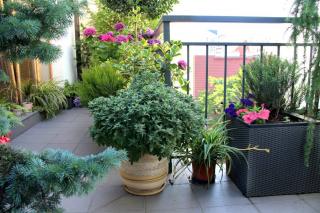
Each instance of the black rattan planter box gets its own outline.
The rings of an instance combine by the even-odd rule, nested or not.
[[[261,148],[270,148],[270,153],[251,151],[245,153],[248,164],[242,159],[234,158],[229,176],[246,197],[280,195],[291,194],[314,193],[320,192],[320,143],[319,145],[320,124],[316,123],[314,147],[310,157],[310,166],[307,168],[304,164],[304,145],[306,141],[306,135],[308,123],[304,122],[269,124],[258,124],[248,125],[238,118],[230,121],[228,127],[231,140],[229,145],[239,148],[246,148],[250,145],[257,145]]]

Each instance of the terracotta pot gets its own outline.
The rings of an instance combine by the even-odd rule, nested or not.
[[[23,107],[28,111],[32,111],[33,105],[33,103],[29,102],[26,102],[22,103]]]
[[[124,189],[128,192],[135,195],[153,195],[161,192],[165,187],[167,179],[168,173],[168,161],[165,157],[159,161],[157,156],[150,155],[145,155],[141,157],[139,161],[132,164],[127,161],[122,162],[120,170],[120,175],[122,179],[124,185]]]
[[[192,170],[193,168],[192,177],[192,182],[194,183],[203,184],[207,184],[209,179],[209,183],[214,183],[215,179],[215,172],[216,162],[213,162],[212,166],[209,168],[208,169],[208,173],[204,164],[199,165],[199,164],[192,162]]]

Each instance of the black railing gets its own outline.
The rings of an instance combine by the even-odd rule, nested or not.
[[[260,47],[260,58],[264,52],[264,47],[276,47],[278,58],[281,54],[281,47],[293,46],[293,43],[277,43],[255,42],[183,42],[182,44],[186,47],[187,53],[187,80],[190,81],[190,47],[195,46],[201,46],[206,48],[205,62],[205,118],[208,119],[208,107],[209,85],[209,47],[220,46],[224,46],[224,73],[223,77],[224,81],[223,108],[226,108],[227,101],[227,97],[228,57],[228,46],[238,46],[243,47],[243,56],[242,64],[244,68],[246,64],[246,49],[250,46],[255,46]],[[230,16],[163,16],[159,25],[155,33],[156,38],[162,33],[164,41],[170,41],[170,23],[175,22],[188,22],[233,23],[278,24],[286,24],[290,23],[290,19],[283,17],[252,17]],[[304,46],[310,46],[310,57],[312,54],[313,48],[311,47],[315,44],[305,43],[299,43],[294,46],[294,50],[293,57],[295,61],[297,58],[297,48]],[[242,99],[245,95],[245,76],[246,72],[243,68],[242,83]],[[166,82],[171,85],[171,76],[170,72],[167,72],[165,78],[166,76]],[[190,91],[190,87],[188,84],[187,92],[189,95]]]

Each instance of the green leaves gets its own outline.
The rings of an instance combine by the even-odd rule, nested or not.
[[[107,98],[98,98],[89,103],[89,107],[94,119],[94,124],[91,130],[91,134],[96,142],[101,145],[106,145],[121,149],[127,150],[130,161],[137,161],[144,154],[152,154],[161,158],[170,156],[173,152],[182,149],[202,134],[198,131],[204,126],[204,121],[199,106],[189,97],[171,88],[167,87],[159,81],[159,74],[146,72],[136,76],[127,90],[122,90],[118,95]]]
[[[20,119],[15,116],[14,113],[11,112],[1,105],[0,106],[0,136],[3,136],[8,134],[11,130],[13,128],[18,125],[22,125]]]

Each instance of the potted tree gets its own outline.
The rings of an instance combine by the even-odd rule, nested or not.
[[[319,121],[314,120],[290,113],[295,110],[301,100],[299,101],[300,94],[297,90],[292,91],[292,85],[298,82],[299,77],[295,63],[291,63],[286,60],[281,60],[276,56],[266,55],[250,63],[246,67],[246,81],[250,91],[255,95],[250,95],[245,99],[241,99],[241,104],[231,103],[226,112],[230,119],[228,135],[231,138],[230,145],[240,149],[252,145],[270,149],[270,153],[252,152],[245,153],[249,166],[248,168],[243,161],[235,161],[231,166],[230,177],[244,194],[249,197],[254,196],[262,196],[286,194],[309,193],[320,191],[320,169],[318,165],[318,160],[320,156],[319,136],[320,128]],[[312,152],[308,149],[304,148],[307,140],[315,141]],[[314,125],[310,126],[310,120]],[[304,154],[309,151],[309,155]]]
[[[116,96],[112,96],[108,98],[101,97],[96,99],[89,103],[89,107],[94,119],[94,123],[91,129],[91,134],[95,141],[100,145],[112,146],[119,149],[127,150],[129,161],[123,161],[120,172],[126,191],[136,195],[151,195],[161,192],[164,188],[166,183],[168,172],[168,159],[177,147],[184,147],[201,136],[200,130],[204,125],[204,121],[201,115],[201,111],[199,107],[192,99],[192,98],[164,85],[159,79],[160,75],[156,73],[145,72],[136,76],[130,86],[127,90],[123,90]]]

